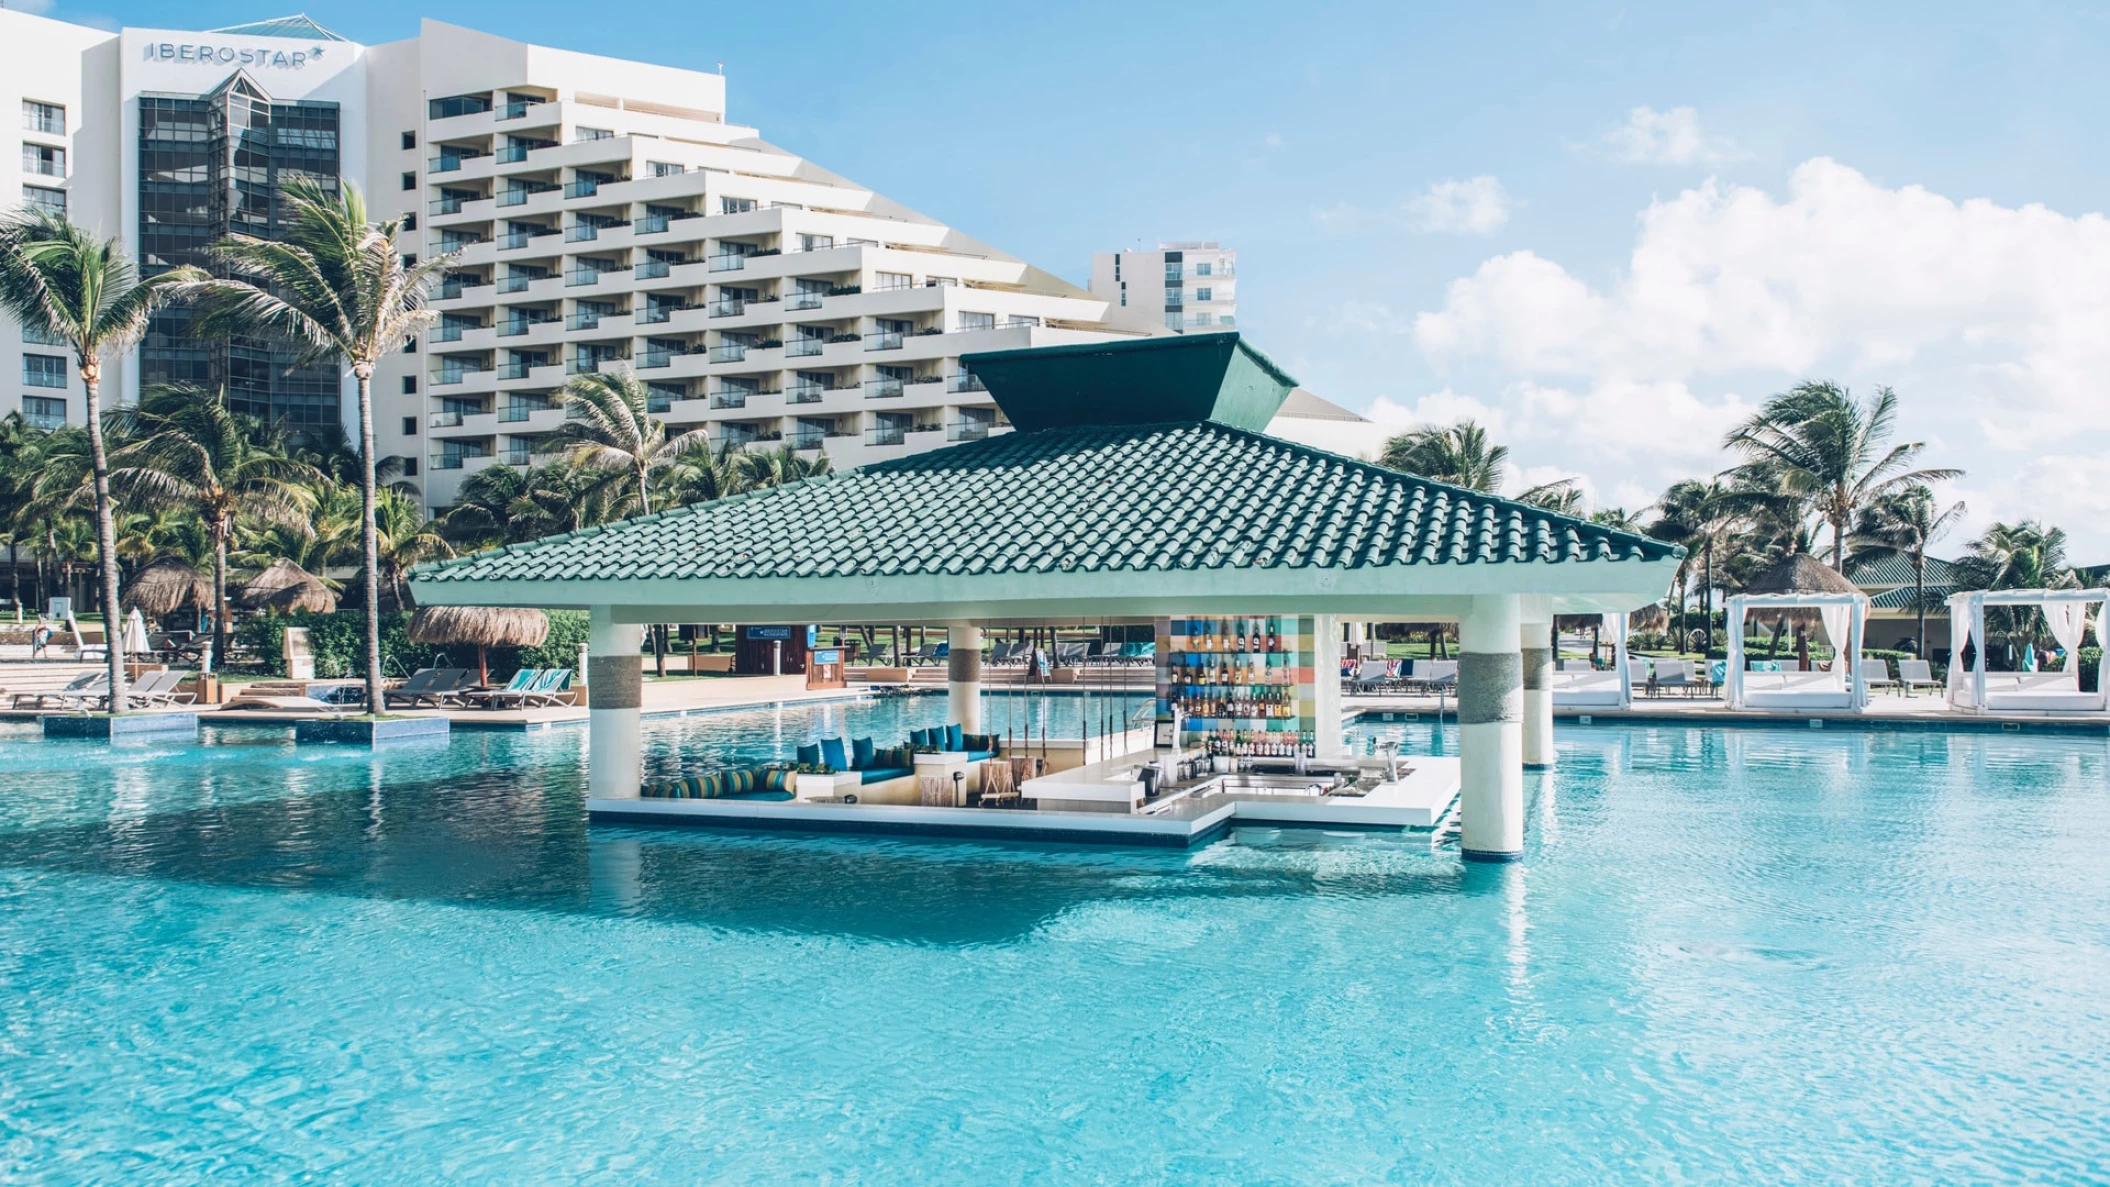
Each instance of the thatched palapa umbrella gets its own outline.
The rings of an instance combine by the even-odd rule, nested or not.
[[[1860,594],[1859,589],[1840,573],[1806,553],[1797,553],[1784,559],[1750,581],[1743,592],[1750,595],[1812,594]],[[1806,631],[1809,625],[1821,622],[1821,615],[1816,607],[1767,608],[1762,614],[1776,623],[1776,643],[1779,629],[1790,623],[1796,627],[1798,657],[1806,671],[1809,667]],[[1835,651],[1844,651],[1844,640],[1831,640]],[[1755,611],[1751,617],[1758,619],[1762,615]]]
[[[234,599],[236,605],[249,610],[267,610],[288,614],[300,611],[331,613],[337,608],[337,597],[327,586],[289,559],[279,558],[244,586]]]
[[[1670,621],[1669,612],[1659,603],[1652,602],[1632,612],[1629,616],[1628,623],[1630,631],[1641,632],[1660,632],[1668,628]]]
[[[478,651],[479,683],[488,684],[487,648],[498,646],[529,647],[542,645],[548,635],[549,621],[543,611],[531,609],[461,606],[424,606],[415,611],[406,627],[410,642],[437,646],[474,645]]]
[[[176,557],[164,556],[154,560],[137,573],[120,600],[123,609],[136,609],[147,619],[157,623],[179,609],[203,610],[212,607],[212,578]]]

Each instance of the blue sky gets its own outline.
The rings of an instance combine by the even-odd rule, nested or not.
[[[1577,473],[1600,502],[1638,506],[1670,479],[1716,467],[1721,431],[1760,399],[1806,376],[1898,388],[1907,408],[1901,431],[1970,474],[1955,486],[1978,522],[2031,515],[2067,525],[2086,560],[2110,560],[2110,489],[2092,490],[2109,437],[2110,231],[2104,224],[2100,112],[2110,108],[2110,6],[1909,4],[1741,6],[1589,3],[1435,6],[1412,4],[710,5],[668,22],[637,6],[510,2],[454,4],[428,15],[529,41],[728,73],[730,116],[779,144],[1059,274],[1083,281],[1091,251],[1165,238],[1215,238],[1239,249],[1241,326],[1313,390],[1394,424],[1472,414],[1493,423],[1517,453],[1520,481]],[[49,15],[88,23],[212,27],[279,14],[253,4],[67,4]],[[380,0],[309,10],[322,23],[369,44],[410,35],[426,9]]]

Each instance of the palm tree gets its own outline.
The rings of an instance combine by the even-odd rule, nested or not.
[[[379,587],[377,491],[371,385],[378,361],[438,319],[426,302],[435,283],[454,263],[459,253],[446,252],[408,264],[400,221],[371,222],[358,189],[341,180],[334,195],[311,178],[286,182],[282,192],[290,213],[284,237],[274,242],[236,234],[212,248],[214,260],[232,274],[222,279],[195,268],[176,269],[180,293],[202,305],[197,332],[259,332],[294,341],[307,361],[340,359],[356,377],[359,426],[362,568],[366,621],[366,693],[369,712],[379,714],[383,705],[378,605]]]
[[[117,642],[119,572],[108,455],[103,433],[100,387],[103,356],[124,351],[145,335],[151,315],[170,296],[169,276],[140,278],[118,240],[99,237],[48,211],[24,211],[0,221],[0,305],[22,325],[59,338],[72,350],[85,390],[84,418],[91,458],[93,500],[110,693],[109,712],[114,715],[125,708],[123,657]]]
[[[451,544],[472,549],[522,542],[586,526],[580,510],[583,496],[581,477],[559,466],[525,468],[496,465],[477,470],[463,482],[455,502],[441,518],[440,530]]]
[[[229,552],[239,518],[289,525],[303,525],[314,498],[305,485],[321,477],[312,468],[288,456],[283,442],[271,430],[229,409],[224,391],[208,394],[189,387],[164,387],[143,392],[140,404],[119,414],[130,442],[117,451],[113,479],[120,491],[144,508],[193,510],[207,530],[213,560],[213,656],[224,657],[227,649]]]
[[[648,411],[649,388],[631,372],[589,372],[572,378],[558,398],[568,415],[558,431],[545,440],[544,450],[563,453],[573,470],[621,477],[601,515],[612,520],[631,512],[648,515],[652,510],[651,491],[657,476],[694,444],[705,439],[703,428],[670,435],[665,423]]]
[[[1908,558],[1914,570],[1914,606],[1916,614],[1916,655],[1925,656],[1927,547],[1965,515],[1966,507],[1961,500],[1941,510],[1930,487],[1914,484],[1884,497],[1864,508],[1850,541],[1849,563],[1855,566],[1899,556]]]
[[[1388,438],[1379,454],[1378,463],[1392,469],[1491,494],[1499,490],[1509,454],[1508,447],[1491,443],[1484,428],[1468,418],[1450,426],[1419,428]]]
[[[1992,590],[2060,588],[2078,583],[2068,564],[2065,550],[2067,537],[2063,529],[2046,526],[2030,519],[2011,524],[1996,522],[1967,545],[1968,554],[1954,563],[1965,587]],[[1990,630],[1996,622],[2012,636],[2021,632],[2023,623],[2034,618],[2032,607],[1987,608]]]
[[[377,520],[380,568],[397,608],[403,608],[405,601],[403,586],[404,576],[410,568],[427,560],[453,555],[453,549],[437,529],[437,523],[424,517],[413,498],[393,489],[383,489],[379,500]]]
[[[660,476],[661,501],[682,505],[713,500],[737,493],[746,487],[739,447],[727,443],[713,450],[707,440],[698,439],[692,441],[676,455]]]
[[[1709,484],[1689,479],[1673,483],[1653,506],[1657,516],[1644,530],[1650,537],[1681,546],[1685,550],[1674,578],[1677,589],[1677,636],[1681,652],[1689,638],[1686,627],[1686,615],[1689,591],[1694,567],[1702,562],[1708,540]],[[1703,621],[1712,626],[1710,610],[1703,614]]]
[[[1843,573],[1848,527],[1859,508],[1907,486],[1941,481],[1961,476],[1962,470],[1941,468],[1907,469],[1925,448],[1918,441],[1884,448],[1893,431],[1899,401],[1893,390],[1883,386],[1867,401],[1856,401],[1843,386],[1813,380],[1772,398],[1754,417],[1728,435],[1724,445],[1765,468],[1789,492],[1809,497],[1813,509],[1833,528],[1833,566]]]
[[[824,451],[809,460],[788,444],[774,450],[741,450],[734,459],[739,479],[738,489],[759,489],[784,485],[832,473],[832,465]]]

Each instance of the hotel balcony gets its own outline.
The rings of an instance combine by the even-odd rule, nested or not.
[[[879,378],[867,380],[862,384],[865,398],[898,398],[904,395],[905,385],[903,380],[896,378]]]

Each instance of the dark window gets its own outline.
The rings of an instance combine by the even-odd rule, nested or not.
[[[405,131],[400,134],[401,148],[405,150],[415,149],[417,145],[417,137],[415,131]]]
[[[404,477],[417,477],[419,472],[419,462],[417,458],[407,457],[402,460]]]
[[[469,94],[429,100],[429,119],[440,119],[492,111],[492,103],[488,94]]]
[[[282,237],[287,212],[283,186],[297,178],[313,180],[333,192],[340,176],[338,104],[323,102],[273,102],[247,75],[234,74],[211,93],[197,96],[145,95],[138,100],[139,264],[151,276],[184,264],[221,268],[206,252],[211,244],[233,232],[269,240]],[[197,338],[190,333],[192,311],[179,305],[155,315],[141,348],[141,379],[147,384],[186,383],[210,389],[224,387],[235,410],[285,423],[297,433],[337,431],[341,417],[342,370],[335,362],[303,363],[286,342],[253,337]]]
[[[417,216],[415,212],[407,212],[403,217],[401,227],[405,230],[416,230],[418,226]]]
[[[415,190],[417,186],[417,174],[413,172],[402,172],[401,177],[401,189],[407,191]]]
[[[418,256],[413,253],[408,253],[401,256],[401,263],[403,268],[408,269],[415,267],[418,261]]]
[[[67,407],[65,399],[25,395],[22,400],[23,417],[31,427],[46,430],[52,430],[64,426],[67,419]]]
[[[406,416],[401,418],[402,428],[402,434],[406,436],[417,436],[417,418],[413,416]]]
[[[402,349],[402,353],[409,354],[416,354],[418,347],[418,339],[414,336],[406,338]]]
[[[416,377],[412,376],[404,376],[401,382],[403,394],[415,394],[418,390]]]
[[[23,359],[23,383],[29,386],[65,389],[68,384],[68,369],[65,357],[24,354]]]
[[[22,186],[24,205],[32,209],[40,210],[63,216],[67,210],[67,196],[66,191],[31,185]]]

